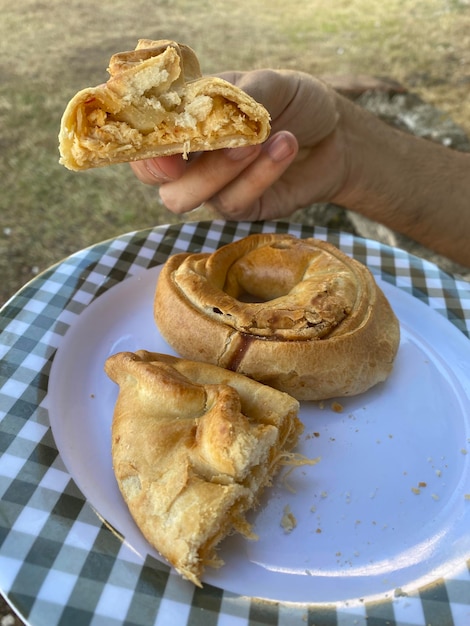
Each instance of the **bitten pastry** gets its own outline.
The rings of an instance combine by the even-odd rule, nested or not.
[[[255,505],[263,488],[268,486],[281,464],[296,464],[295,456],[290,451],[296,444],[303,427],[297,416],[299,404],[294,398],[243,376],[217,367],[141,350],[135,353],[124,352],[113,355],[105,362],[105,371],[120,387],[114,413],[112,427],[112,455],[114,471],[119,487],[131,513],[145,537],[183,576],[198,586],[205,566],[219,567],[222,563],[216,553],[217,544],[230,532],[237,531],[251,538],[255,538],[244,514]]]
[[[366,267],[343,253],[330,243],[315,239],[301,239],[285,234],[255,234],[229,244],[212,253],[181,253],[168,258],[159,276],[154,302],[154,316],[160,332],[169,344],[183,357],[215,364],[243,374],[288,393],[300,400],[319,400],[362,393],[377,383],[385,380],[391,371],[400,341],[399,323],[383,293]]]
[[[60,163],[72,170],[84,170],[89,168],[179,153],[186,155],[191,152],[261,143],[268,137],[270,130],[269,115],[265,108],[237,87],[218,77],[202,77],[198,60],[194,51],[187,46],[168,40],[156,41],[140,39],[134,51],[118,53],[111,57],[108,69],[110,77],[106,84],[81,90],[70,101],[62,117],[59,139]]]

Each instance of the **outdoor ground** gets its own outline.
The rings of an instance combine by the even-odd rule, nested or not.
[[[393,78],[452,116],[457,123],[470,130],[470,0],[333,0],[327,3],[320,0],[240,0],[233,4],[219,0],[103,0],[99,2],[48,0],[0,1],[0,191],[0,304],[40,271],[78,249],[123,232],[177,220],[158,204],[155,191],[140,184],[126,165],[75,174],[58,165],[57,136],[61,115],[67,102],[80,88],[96,85],[106,79],[105,69],[111,53],[133,48],[138,38],[172,38],[190,45],[198,52],[205,73],[267,66],[296,68],[317,74],[363,74]]]

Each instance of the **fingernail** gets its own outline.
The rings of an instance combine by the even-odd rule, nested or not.
[[[292,144],[285,136],[281,135],[276,135],[272,140],[267,142],[266,147],[268,153],[271,159],[276,162],[279,162],[284,160],[293,154],[294,150]]]
[[[236,161],[240,161],[245,159],[253,155],[259,149],[258,146],[250,145],[236,148],[226,148],[225,150],[226,154],[231,160]]]
[[[149,174],[153,177],[159,182],[168,182],[173,180],[159,165],[157,162],[152,159],[144,160],[144,165]]]

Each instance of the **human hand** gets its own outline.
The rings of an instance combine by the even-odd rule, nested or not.
[[[132,162],[131,166],[138,179],[147,184],[160,185],[160,197],[168,209],[177,214],[192,210],[204,203],[209,204],[221,215],[229,219],[274,219],[288,216],[298,208],[314,202],[331,200],[340,190],[346,178],[346,156],[338,126],[337,96],[331,88],[308,74],[292,71],[257,70],[249,72],[234,72],[221,74],[222,78],[236,85],[265,105],[271,116],[272,131],[268,140],[261,145],[192,154],[187,162],[179,155]]]

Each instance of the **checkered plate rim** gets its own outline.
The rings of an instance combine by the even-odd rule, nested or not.
[[[417,298],[452,322],[466,337],[470,337],[470,289],[468,283],[445,273],[433,264],[398,249],[333,230],[281,222],[235,222],[216,221],[168,225],[129,233],[78,252],[35,278],[8,301],[0,314],[0,590],[22,619],[33,626],[70,624],[129,625],[143,626],[173,623],[192,625],[246,626],[295,624],[405,626],[464,626],[470,621],[470,562],[462,564],[460,570],[406,596],[396,595],[381,601],[334,605],[279,604],[235,595],[207,584],[201,591],[172,573],[168,567],[149,556],[143,563],[115,530],[92,509],[63,465],[50,428],[47,407],[48,378],[54,355],[66,331],[91,302],[124,279],[163,263],[169,255],[183,251],[210,251],[253,232],[289,232],[298,236],[325,239],[365,264],[379,277]]]

